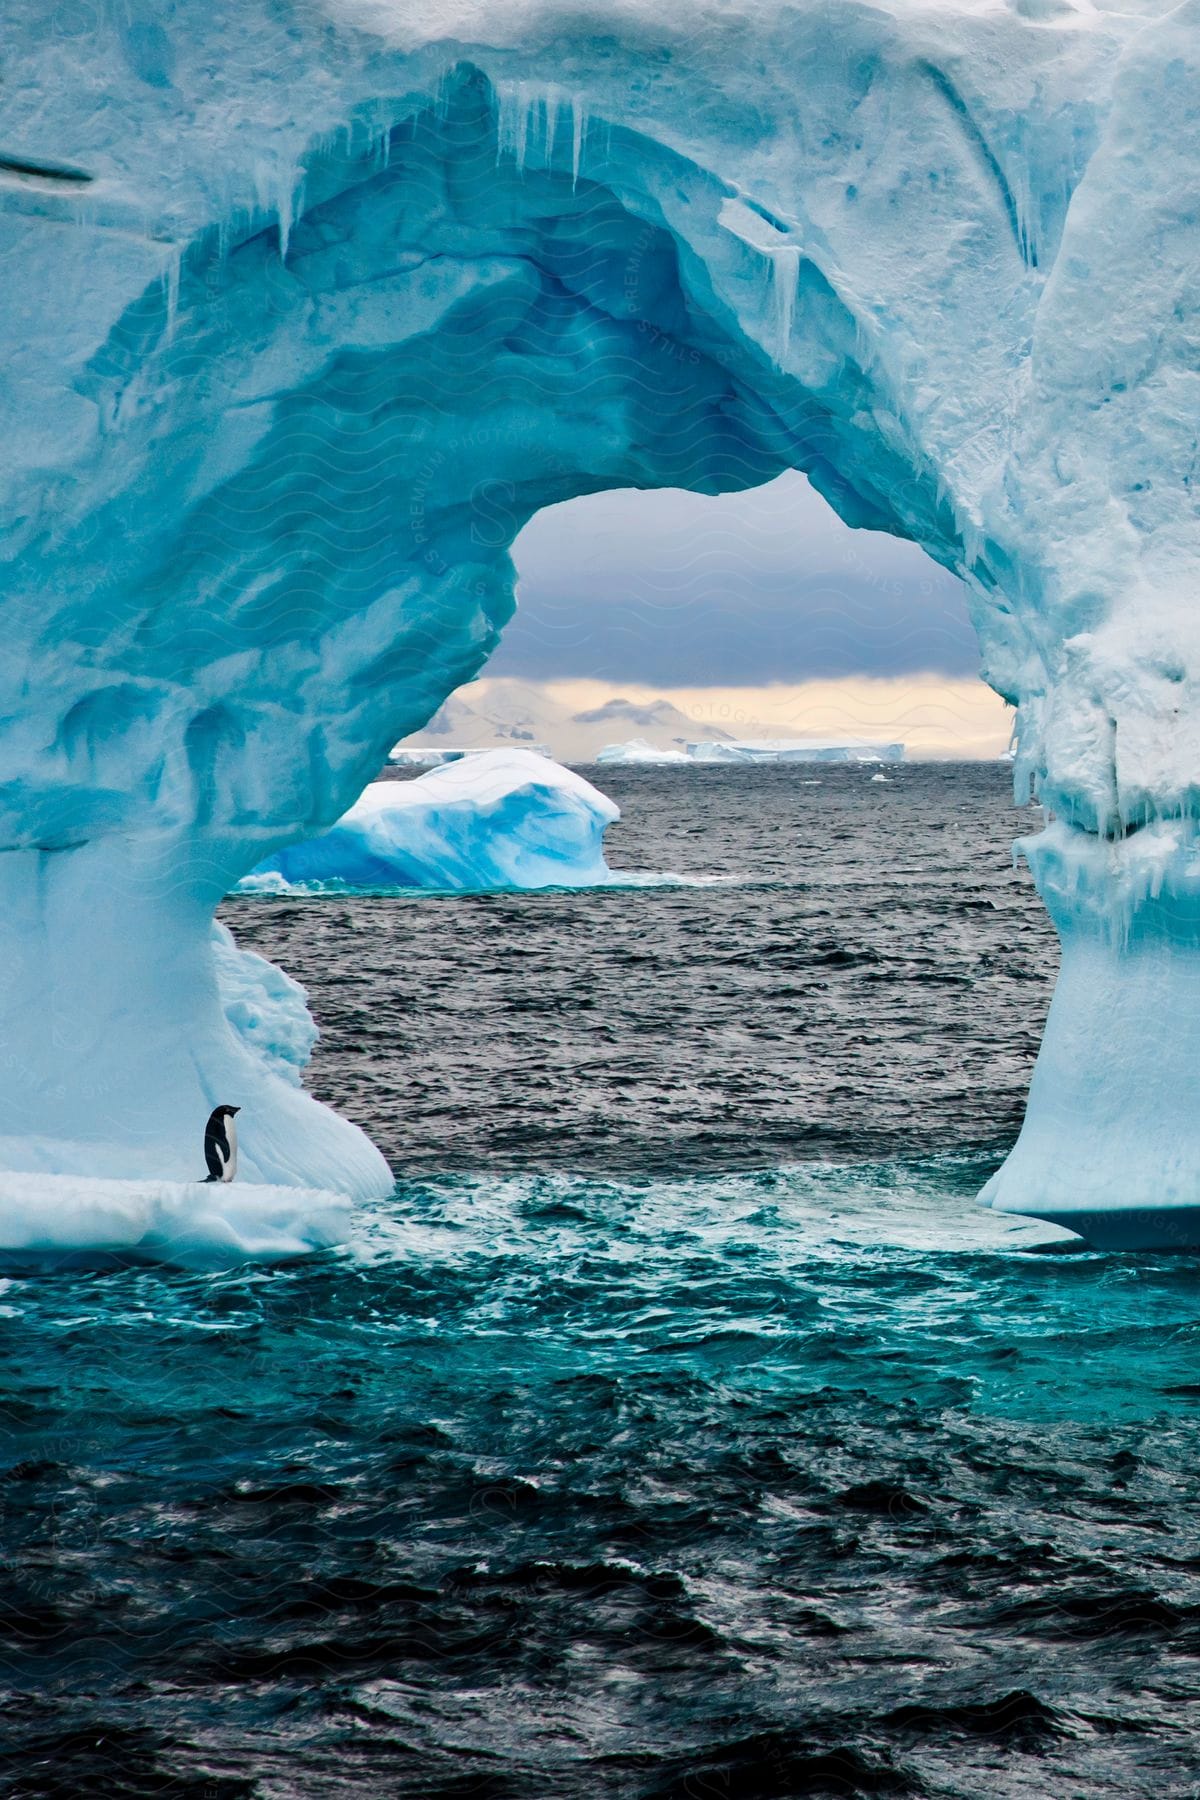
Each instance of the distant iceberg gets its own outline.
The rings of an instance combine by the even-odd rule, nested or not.
[[[797,763],[828,762],[870,763],[903,761],[906,747],[900,742],[870,742],[849,739],[805,740],[782,739],[764,740],[710,739],[687,743],[685,750],[659,749],[640,737],[627,743],[606,746],[596,754],[595,762],[607,764],[768,763],[781,762]]]
[[[602,849],[605,829],[620,817],[619,808],[581,776],[528,749],[499,749],[461,758],[413,780],[381,780],[372,784],[329,832],[283,850],[254,870],[240,885],[240,891],[268,892],[296,887],[403,888],[468,891],[521,890],[599,885],[611,879]]]
[[[687,744],[687,758],[699,762],[765,763],[772,762],[811,763],[856,763],[899,762],[904,759],[904,744],[896,742],[869,742],[848,739],[808,740],[775,739],[771,740],[754,740],[706,741]]]
[[[642,738],[636,738],[628,742],[608,745],[597,751],[595,761],[599,764],[673,764],[686,763],[689,759],[682,750],[657,748]]]
[[[412,767],[433,768],[488,754],[488,749],[471,747],[434,747],[418,744],[400,743],[393,747],[388,758],[390,764],[397,767]],[[549,745],[531,742],[522,746],[525,750],[546,758],[551,758],[552,754]]]

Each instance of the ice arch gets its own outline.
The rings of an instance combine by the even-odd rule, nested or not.
[[[511,606],[508,542],[537,507],[603,486],[669,484],[716,492],[801,467],[847,520],[909,535],[969,582],[988,680],[1019,706],[1020,767],[1059,816],[1053,893],[1068,964],[1011,1190],[1049,1206],[1056,1180],[1114,1182],[1097,1150],[1097,1082],[1084,1073],[1052,1131],[1061,1067],[1085,1049],[1107,986],[1157,996],[1154,1053],[1188,1059],[1196,1014],[1169,978],[1195,951],[1170,896],[1187,891],[1197,789],[1190,579],[1200,545],[1191,475],[1195,464],[1195,6],[1131,0],[1129,11],[1062,0],[772,7],[509,4],[417,8],[407,0],[167,0],[60,10],[50,36],[35,0],[18,0],[7,37],[23,78],[0,89],[0,231],[6,254],[0,697],[1,1164],[180,1174],[198,1110],[232,1083],[245,1098],[247,1165],[263,1178],[376,1188],[387,1178],[373,1150],[231,1034],[219,1003],[208,921],[220,893],[270,849],[328,826],[374,771],[389,740],[419,724],[486,656]],[[1188,1076],[1168,1157],[1147,1141],[1119,1180],[1144,1201],[1200,1166]],[[1150,1034],[1137,1002],[1124,1009],[1131,1072]],[[1136,826],[1168,844],[1157,858],[1125,856]],[[1107,1117],[1138,1096],[1115,1078],[1099,1097]]]

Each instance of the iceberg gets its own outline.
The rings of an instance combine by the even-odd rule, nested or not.
[[[657,748],[641,737],[626,742],[604,746],[596,753],[595,760],[597,764],[638,765],[684,764],[690,759],[683,750]]]
[[[1058,834],[1030,860],[1064,938],[1065,965],[1022,1136],[995,1195],[1060,1215],[1064,1194],[1104,1193],[1131,1221],[1164,1202],[1185,1208],[1200,1171],[1190,1119],[1200,1113],[1191,976],[1200,948],[1188,845],[1200,808],[1200,506],[1195,464],[1200,38],[1195,0],[805,0],[696,9],[682,0],[462,0],[432,8],[401,0],[146,0],[135,8],[67,8],[10,0],[4,42],[16,78],[0,88],[0,233],[3,243],[0,530],[5,636],[0,668],[1,1170],[190,1179],[196,1121],[216,1098],[242,1101],[244,1166],[254,1181],[376,1194],[390,1182],[382,1157],[240,1037],[223,1008],[211,923],[218,900],[253,867],[331,829],[403,739],[483,665],[513,607],[512,538],[539,508],[606,487],[673,485],[716,494],[799,468],[848,522],[909,537],[968,584],[985,677],[1016,709],[1016,792],[1041,796]],[[1126,896],[1140,836],[1170,826],[1182,837],[1129,919]]]
[[[497,891],[602,885],[611,878],[603,853],[604,830],[621,816],[618,807],[580,775],[526,749],[500,749],[460,758],[413,780],[375,781],[329,832],[286,849],[265,862],[240,884],[243,891],[274,892],[296,887],[411,888],[469,891]]]
[[[905,745],[895,742],[872,742],[854,739],[743,739],[721,738],[688,742],[683,750],[658,749],[643,739],[603,747],[594,758],[599,763],[738,763],[742,764],[836,762],[870,763],[903,761]]]
[[[482,748],[436,747],[427,747],[423,745],[400,744],[395,746],[389,754],[389,763],[396,767],[410,767],[431,768],[487,753]],[[537,743],[528,743],[523,747],[539,755],[551,757],[550,746]]]
[[[802,740],[763,740],[705,741],[687,744],[686,753],[689,759],[699,762],[772,763],[870,763],[903,761],[905,745],[894,742],[870,742],[850,739]]]
[[[1027,1115],[1018,1143],[982,1196],[997,1211],[1034,1217],[1069,1227],[1098,1249],[1189,1248],[1200,1245],[1200,1118],[1195,1110],[1194,1071],[1200,1052],[1200,832],[1195,821],[1167,818],[1117,840],[1091,837],[1059,820],[1020,844],[1062,940],[1062,964],[1031,1086]]]
[[[287,1261],[333,1247],[346,1240],[352,1208],[342,1194],[237,1181],[230,1183],[144,1181],[6,1172],[0,1174],[0,1269],[16,1271],[72,1263],[152,1262],[203,1271],[230,1269],[248,1263]]]
[[[281,969],[256,953],[240,949],[228,927],[214,920],[212,942],[220,1001],[226,1021],[244,1048],[248,1049],[268,1072],[299,1088],[319,1032],[308,1008],[306,991]]]

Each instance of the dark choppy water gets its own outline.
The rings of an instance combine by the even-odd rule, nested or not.
[[[979,1213],[970,1198],[1015,1128],[1054,958],[1044,919],[1008,865],[1002,770],[901,769],[887,785],[838,770],[803,788],[792,771],[608,772],[626,813],[613,861],[738,878],[716,884],[514,899],[240,902],[227,910],[243,940],[278,955],[307,982],[327,1031],[313,1083],[372,1128],[403,1173],[394,1201],[367,1211],[349,1250],[305,1265],[215,1278],[144,1269],[7,1282],[3,1288],[0,1792],[26,1796],[419,1796],[497,1800],[783,1800],[792,1796],[1193,1796],[1200,1792],[1200,1545],[1197,1541],[1200,1260],[1039,1250],[1051,1234]]]
[[[1012,870],[1011,840],[1034,821],[1011,810],[1011,776],[1004,766],[912,766],[872,782],[869,769],[618,769],[592,771],[624,811],[605,843],[613,868],[678,873],[690,884],[542,895],[232,903],[225,914],[244,943],[282,962],[308,984],[325,1034],[313,1085],[368,1128],[398,1171],[565,1169],[634,1175],[766,1166],[798,1158],[859,1158],[1005,1147],[1016,1135],[1057,960],[1057,943],[1026,873]]]

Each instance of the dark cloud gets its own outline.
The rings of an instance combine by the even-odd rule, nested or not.
[[[846,528],[800,476],[787,476],[748,494],[711,499],[677,491],[604,494],[546,510],[517,539],[520,608],[487,672],[539,679],[578,677],[668,685],[730,685],[860,674],[883,675],[930,671],[959,676],[978,672],[978,651],[961,584],[908,542]]]

